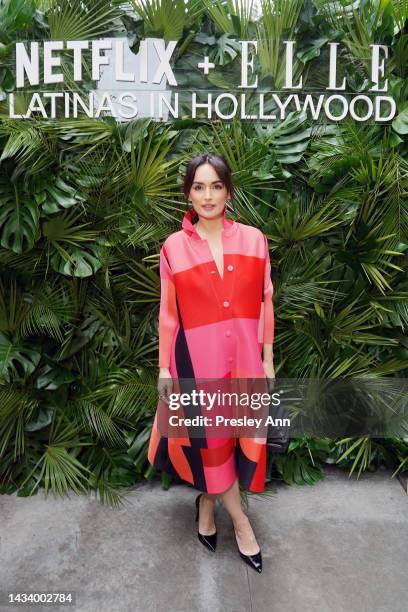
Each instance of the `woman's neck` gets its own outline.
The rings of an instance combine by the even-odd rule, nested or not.
[[[202,231],[206,235],[214,235],[219,233],[219,231],[224,229],[224,221],[223,216],[218,217],[214,219],[204,219],[200,216],[195,225],[197,229]]]

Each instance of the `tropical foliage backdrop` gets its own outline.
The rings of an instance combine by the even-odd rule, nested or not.
[[[157,322],[160,291],[158,271],[159,251],[164,238],[178,229],[186,206],[180,187],[186,161],[193,153],[210,149],[225,156],[232,169],[237,192],[228,214],[241,222],[257,226],[268,236],[271,255],[276,324],[275,365],[277,377],[406,377],[408,370],[408,279],[406,275],[408,239],[408,94],[408,2],[404,0],[361,0],[332,3],[320,0],[263,0],[255,7],[241,0],[133,0],[128,3],[99,0],[0,0],[0,492],[30,495],[42,487],[57,494],[93,489],[103,503],[119,504],[127,487],[155,475],[145,456],[156,400],[158,337]],[[386,76],[397,107],[397,117],[387,125],[368,122],[314,123],[302,112],[292,112],[284,121],[268,123],[181,118],[170,123],[141,119],[120,124],[110,117],[48,120],[15,120],[8,117],[7,95],[15,90],[14,47],[15,41],[92,39],[125,35],[134,53],[143,38],[156,37],[179,41],[172,63],[180,88],[204,87],[226,92],[240,70],[239,39],[258,40],[259,49],[256,64],[260,87],[279,90],[283,84],[282,40],[297,39],[295,74],[303,73],[304,87],[325,88],[327,81],[328,40],[342,42],[339,61],[350,91],[359,93],[370,83],[369,44],[380,43],[391,46]],[[285,456],[269,456],[268,483],[279,477],[288,483],[311,484],[322,478],[324,462],[336,463],[355,473],[385,465],[396,473],[408,468],[408,436],[403,430],[392,438],[293,439]],[[217,65],[206,78],[196,66],[205,54]],[[65,84],[69,91],[92,88],[91,82]],[[16,109],[25,103],[29,90],[16,94]],[[67,51],[63,64],[68,75],[73,58]],[[163,486],[170,483],[162,473]]]

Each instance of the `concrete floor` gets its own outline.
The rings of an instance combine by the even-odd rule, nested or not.
[[[290,487],[280,483],[268,498],[250,497],[249,515],[262,550],[264,570],[261,575],[246,567],[238,555],[231,524],[222,506],[217,509],[218,546],[215,555],[206,550],[197,540],[193,509],[195,491],[186,485],[176,485],[164,492],[158,482],[145,483],[128,492],[126,507],[116,510],[101,506],[94,498],[82,496],[63,500],[50,497],[46,501],[42,493],[32,498],[0,495],[0,602],[5,603],[6,592],[74,592],[76,599],[75,605],[67,606],[0,605],[0,610],[73,610],[81,612],[110,612],[172,610],[182,612],[253,612],[300,612],[307,609],[316,612],[406,612],[408,608],[408,498],[402,484],[386,470],[362,475],[359,481],[334,467],[328,467],[324,480],[313,487]]]

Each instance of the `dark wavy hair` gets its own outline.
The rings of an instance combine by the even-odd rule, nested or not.
[[[232,201],[234,191],[231,170],[226,160],[221,156],[209,152],[201,154],[195,155],[189,162],[186,169],[183,186],[183,192],[187,200],[193,183],[196,171],[199,166],[207,163],[212,166],[230,194]]]

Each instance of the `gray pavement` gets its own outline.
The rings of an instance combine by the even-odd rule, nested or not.
[[[262,549],[264,569],[260,576],[246,566],[239,558],[229,517],[220,505],[217,509],[218,548],[215,554],[206,550],[197,540],[193,506],[196,492],[186,485],[175,485],[163,492],[159,482],[144,483],[128,492],[126,507],[116,510],[101,506],[93,497],[71,495],[69,499],[44,498],[42,493],[34,497],[0,496],[0,590],[18,592],[57,592],[70,590],[76,594],[76,604],[69,607],[20,605],[0,605],[0,610],[73,610],[83,612],[108,612],[174,610],[181,612],[246,612],[259,611],[300,612],[306,609],[315,612],[406,612],[408,607],[408,498],[401,479],[390,479],[391,472],[386,470],[362,475],[359,481],[334,467],[327,467],[325,479],[315,486],[290,487],[282,483],[267,497],[250,496],[248,513]]]

